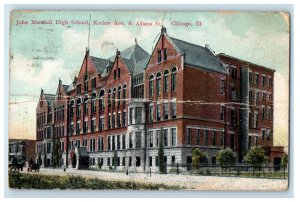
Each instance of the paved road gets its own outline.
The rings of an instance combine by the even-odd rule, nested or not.
[[[36,174],[45,174],[66,176],[67,175],[79,175],[84,177],[93,178],[97,178],[107,180],[133,181],[137,182],[156,183],[163,183],[169,185],[177,185],[186,187],[187,189],[204,190],[228,190],[232,191],[236,190],[241,191],[285,191],[288,187],[288,180],[280,179],[269,179],[249,178],[227,177],[203,176],[180,175],[172,174],[163,175],[159,174],[152,174],[151,177],[149,175],[142,173],[130,173],[128,176],[124,173],[114,172],[110,172],[87,170],[75,170],[69,169],[65,172],[61,169],[45,169],[41,168],[40,173]],[[23,172],[27,173],[26,168]]]

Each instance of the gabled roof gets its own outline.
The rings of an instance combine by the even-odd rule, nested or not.
[[[184,41],[171,37],[169,37],[176,46],[175,48],[180,49],[178,50],[182,53],[180,54],[185,54],[185,64],[193,66],[202,68],[208,70],[223,73],[225,73],[225,70],[221,63],[218,59],[208,48],[204,47]]]
[[[150,56],[148,52],[147,52],[141,47],[136,43],[135,45],[131,46],[120,52],[121,57],[131,73],[136,74],[136,72],[144,71],[142,70],[144,69],[146,64],[144,61],[149,59]],[[113,60],[114,62],[115,56],[111,57],[110,56],[110,60]]]
[[[44,93],[44,95],[48,105],[51,105],[52,103],[55,99],[55,95],[53,94],[48,94]]]
[[[99,58],[94,56],[90,56],[94,65],[96,68],[98,72],[99,73],[101,74],[106,67],[111,63],[108,59]]]
[[[65,92],[66,93],[69,87],[69,85],[65,85],[63,84],[62,86]]]

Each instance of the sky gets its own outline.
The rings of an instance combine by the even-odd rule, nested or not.
[[[113,56],[117,49],[122,50],[134,44],[135,38],[138,44],[149,53],[151,53],[160,33],[161,25],[165,26],[169,35],[173,37],[203,46],[207,44],[217,53],[225,53],[232,56],[271,68],[275,70],[274,89],[274,144],[288,146],[289,70],[289,17],[286,13],[264,12],[230,12],[226,11],[212,12],[181,12],[159,11],[152,12],[137,11],[13,11],[10,18],[10,40],[9,103],[9,138],[20,138],[35,139],[35,112],[41,88],[47,93],[55,94],[60,77],[64,84],[70,84],[79,71],[83,60],[86,48],[89,44],[90,54],[97,57],[106,58]],[[52,24],[32,24],[32,20],[52,20]],[[91,15],[91,21],[89,42],[88,44],[89,26],[85,24],[77,24],[88,20]],[[111,25],[104,25],[99,22],[111,22]],[[59,20],[68,24],[56,24]],[[25,22],[29,24],[17,24],[17,22]]]

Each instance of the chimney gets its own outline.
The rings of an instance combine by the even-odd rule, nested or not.
[[[86,46],[86,55],[89,55],[89,50]]]
[[[166,27],[162,26],[161,30],[161,34],[167,33]]]
[[[59,77],[59,85],[63,84],[62,83],[61,79]]]
[[[41,94],[43,94],[43,89],[41,87]]]
[[[137,45],[137,38],[135,38],[135,45]]]
[[[121,55],[120,54],[120,52],[117,48],[116,55],[117,56]]]

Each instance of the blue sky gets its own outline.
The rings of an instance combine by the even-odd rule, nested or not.
[[[140,46],[150,53],[154,47],[158,35],[160,31],[161,26],[136,26],[136,22],[160,23],[167,27],[167,31],[170,36],[203,46],[207,43],[217,53],[221,52],[271,68],[276,70],[275,76],[274,115],[275,120],[274,129],[275,143],[287,146],[288,124],[288,89],[289,57],[289,26],[288,15],[284,13],[260,12],[149,12],[135,11],[131,12],[95,11],[16,11],[11,13],[10,40],[10,90],[9,137],[35,138],[35,110],[41,87],[48,93],[55,93],[59,78],[61,78],[64,84],[70,84],[75,75],[78,74],[85,52],[88,36],[88,26],[71,24],[72,20],[86,21],[91,13],[92,20],[125,22],[123,26],[101,25],[91,25],[90,36],[90,54],[99,57],[107,58],[115,54],[116,49],[122,50],[133,44],[136,37]],[[69,25],[32,25],[30,20],[52,20],[53,24],[57,20],[67,20]],[[173,26],[174,22],[190,22],[193,26]],[[17,20],[29,21],[28,25],[16,25]],[[202,26],[195,26],[195,21],[201,21]],[[131,21],[133,25],[127,25]]]

